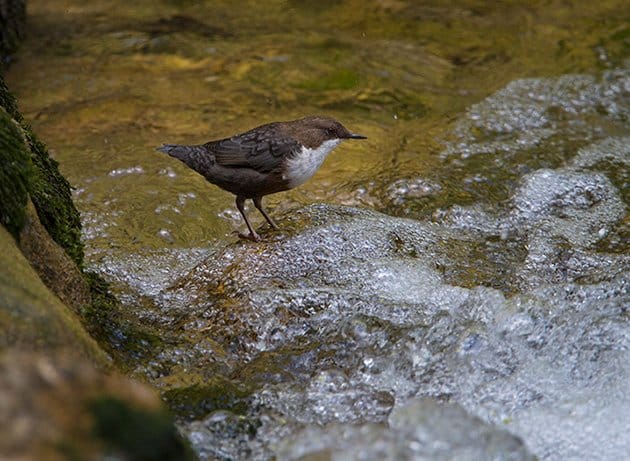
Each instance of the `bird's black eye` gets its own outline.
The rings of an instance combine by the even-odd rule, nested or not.
[[[327,134],[331,136],[335,136],[336,134],[334,129],[332,128],[327,128],[326,133],[327,131]]]

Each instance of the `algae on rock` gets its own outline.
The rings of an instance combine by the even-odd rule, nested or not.
[[[109,366],[110,360],[83,328],[79,320],[44,284],[4,228],[0,225],[0,264],[3,268],[0,274],[0,352],[13,347],[50,353],[58,349],[88,357],[94,363],[101,366]]]
[[[25,223],[26,207],[28,196],[28,185],[32,171],[32,167],[17,125],[4,109],[0,106],[0,162],[1,166],[0,171],[0,223],[17,239],[21,230]],[[0,88],[0,96],[2,93],[2,88]]]
[[[0,159],[4,169],[1,173],[3,181],[0,198],[3,203],[0,207],[0,219],[3,224],[7,222],[12,223],[8,228],[16,238],[24,223],[26,201],[24,189],[30,194],[40,220],[52,238],[63,248],[80,268],[83,261],[83,245],[81,241],[81,225],[79,213],[72,201],[70,185],[58,170],[58,163],[50,157],[44,144],[36,138],[17,110],[15,100],[0,77],[0,103],[5,109],[0,117]],[[19,170],[19,179],[9,179],[12,167]]]

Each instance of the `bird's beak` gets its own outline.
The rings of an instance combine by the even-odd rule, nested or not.
[[[367,137],[362,135],[358,134],[351,133],[348,137],[348,139],[367,139]]]

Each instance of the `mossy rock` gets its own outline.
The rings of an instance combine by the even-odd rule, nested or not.
[[[52,238],[60,245],[79,267],[83,267],[83,245],[81,241],[81,228],[80,215],[72,200],[70,183],[59,172],[58,163],[50,157],[45,145],[39,141],[26,124],[17,110],[15,100],[0,76],[0,104],[3,108],[0,112],[0,161],[2,166],[0,192],[0,222],[17,238],[24,224],[24,217],[27,193],[30,194],[40,220]]]
[[[18,122],[22,122],[23,119],[17,108],[17,103],[15,97],[11,94],[2,77],[0,74],[0,106],[4,108],[11,118],[12,118]]]
[[[26,4],[25,0],[0,0],[0,69],[3,67],[4,63],[8,61],[9,55],[16,50],[24,34],[26,18]]]
[[[165,461],[194,459],[192,453],[185,444],[174,426],[172,416],[160,407],[154,408],[144,408],[133,404],[115,395],[104,394],[90,400],[88,405],[94,421],[93,434],[104,442],[107,452],[114,454],[125,454],[129,459]]]
[[[90,359],[92,363],[105,367],[110,366],[111,361],[84,329],[79,318],[46,287],[38,274],[18,248],[14,240],[4,228],[0,226],[0,265],[4,268],[0,273],[0,352],[13,348],[44,352],[52,352],[56,350],[68,350]]]
[[[16,102],[0,75],[0,222],[18,244],[24,255],[50,290],[55,294],[76,314],[80,314],[90,333],[109,330],[99,323],[102,318],[109,315],[118,302],[108,294],[106,284],[96,276],[85,274],[83,270],[83,245],[81,241],[81,227],[80,216],[72,200],[70,183],[59,172],[57,162],[50,157],[44,144],[36,138],[18,111]],[[0,276],[10,276],[11,271],[5,271]],[[97,335],[97,340],[104,340],[103,335]]]
[[[163,393],[162,397],[169,407],[173,411],[180,417],[191,420],[203,417],[217,410],[227,410],[237,414],[245,414],[250,404],[249,399],[253,389],[249,389],[245,385],[234,382],[221,376],[216,376],[202,385],[198,384],[187,387],[171,389]]]
[[[33,165],[33,177],[30,183],[29,191],[41,222],[55,241],[62,246],[80,268],[83,263],[84,249],[81,240],[81,226],[80,215],[72,200],[70,183],[59,172],[58,163],[50,157],[44,144],[37,139],[27,127],[26,134],[31,150],[31,158]]]
[[[26,149],[23,137],[18,126],[4,109],[0,107],[0,221],[11,234],[17,239],[25,223],[26,208],[30,178],[32,174],[32,167],[29,154]]]
[[[98,459],[183,461],[195,459],[193,453],[177,431],[173,418],[165,409],[155,392],[147,386],[114,373],[104,374],[84,360],[61,353],[49,355],[20,351],[0,355],[0,400],[3,410],[0,414],[0,427],[3,435],[0,439],[0,459],[59,460],[94,460]]]
[[[36,139],[17,111],[15,100],[0,77],[0,150],[0,224],[0,262],[4,262],[0,277],[0,329],[4,334],[0,343],[0,350],[13,346],[39,350],[55,349],[59,347],[81,350],[96,363],[109,363],[109,359],[84,330],[76,314],[90,303],[89,286],[80,271],[83,260],[83,248],[80,238],[81,228],[78,213],[72,201],[69,184],[59,172],[56,162],[50,158],[44,145]]]

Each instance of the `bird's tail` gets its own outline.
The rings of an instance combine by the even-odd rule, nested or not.
[[[215,163],[215,157],[202,145],[194,145],[190,146],[186,145],[165,144],[155,149],[168,155],[178,159],[191,168],[203,174],[208,169],[212,167]]]

